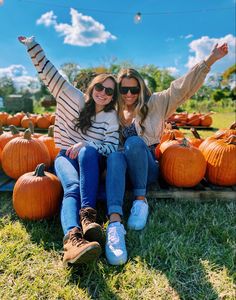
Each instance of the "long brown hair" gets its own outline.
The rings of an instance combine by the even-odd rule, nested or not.
[[[139,126],[140,125],[142,130],[141,133],[142,135],[145,129],[143,125],[143,123],[148,113],[148,108],[147,103],[151,95],[151,91],[150,91],[140,73],[134,69],[130,68],[126,68],[128,69],[121,69],[121,70],[118,75],[117,81],[119,86],[121,85],[122,79],[126,78],[131,79],[131,78],[136,79],[140,88],[140,93],[139,93],[135,108],[136,113],[140,118]],[[122,121],[121,121],[123,117],[124,103],[122,99],[122,95],[120,94],[119,93],[118,100],[118,116],[122,126]]]
[[[102,83],[107,79],[111,79],[114,83],[114,91],[112,99],[110,103],[106,105],[105,106],[103,110],[104,112],[108,112],[114,109],[117,102],[117,83],[115,78],[112,74],[108,74],[104,73],[98,75],[92,80],[87,89],[85,94],[86,96],[85,104],[83,108],[80,112],[78,118],[74,120],[75,125],[75,129],[78,130],[79,129],[85,134],[88,128],[92,125],[91,118],[96,115],[95,104],[95,102],[92,96],[94,86],[98,83]]]

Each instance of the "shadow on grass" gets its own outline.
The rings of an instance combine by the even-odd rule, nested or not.
[[[164,274],[168,279],[171,286],[178,294],[181,299],[219,299],[218,293],[209,281],[208,276],[202,262],[207,261],[213,266],[216,271],[220,268],[226,267],[228,271],[228,275],[233,279],[235,272],[233,260],[234,255],[235,231],[235,204],[231,202],[227,203],[219,203],[215,202],[205,203],[182,203],[163,201],[158,202],[150,201],[151,213],[148,224],[142,233],[139,232],[129,231],[127,237],[127,244],[131,260],[140,257],[144,264],[160,273]]]
[[[32,242],[41,246],[47,251],[54,250],[62,254],[62,246],[63,233],[61,227],[59,214],[49,220],[31,221],[19,219],[14,210],[12,203],[12,193],[1,193],[1,197],[0,218],[7,218],[11,222],[20,222],[29,234]],[[107,299],[119,300],[120,298],[112,292],[111,288],[107,285],[104,274],[109,275],[111,270],[107,263],[103,251],[103,253],[99,260],[87,265],[72,266],[70,267],[69,278],[66,278],[72,285],[79,286],[79,288],[86,290],[92,299]],[[106,221],[106,208],[103,201],[98,204],[98,217],[100,223]],[[122,267],[114,270],[116,272],[122,271]]]

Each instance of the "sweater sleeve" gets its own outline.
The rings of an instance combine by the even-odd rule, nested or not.
[[[74,102],[75,106],[79,104],[80,107],[84,105],[84,96],[82,92],[67,81],[65,79],[58,71],[53,64],[49,61],[44,52],[41,46],[35,41],[34,37],[30,37],[25,39],[24,43],[26,46],[30,57],[37,71],[40,78],[53,96],[57,100],[55,101],[60,101],[60,96],[65,93],[73,96],[69,97],[70,101]]]
[[[110,119],[109,122],[105,135],[104,140],[100,143],[95,142],[93,141],[89,141],[88,144],[96,149],[101,154],[105,156],[107,156],[112,152],[114,152],[118,150],[119,140],[119,125],[116,113],[114,113]]]
[[[175,112],[176,108],[186,101],[188,99],[194,95],[202,85],[210,69],[209,69],[204,60],[194,66],[188,73],[181,77],[173,81],[168,89],[158,93],[154,93],[152,97],[150,98],[151,106],[153,105],[153,109],[160,110],[160,104],[163,108],[162,112],[167,119],[171,114]]]

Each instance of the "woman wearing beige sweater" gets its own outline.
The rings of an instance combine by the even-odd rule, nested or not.
[[[140,230],[144,228],[146,224],[149,210],[146,195],[146,185],[156,181],[158,177],[158,163],[155,159],[153,151],[158,143],[164,128],[164,122],[176,109],[179,106],[192,96],[202,85],[209,71],[212,64],[223,57],[228,53],[228,47],[226,43],[220,46],[216,45],[208,57],[203,61],[197,64],[185,75],[172,82],[169,89],[151,94],[140,74],[135,69],[123,69],[118,76],[118,80],[120,95],[118,100],[119,106],[118,112],[121,126],[121,131],[124,141],[123,150],[111,153],[108,158],[107,163],[107,179],[106,183],[108,212],[110,222],[107,229],[106,248],[106,256],[109,263],[115,265],[124,264],[127,260],[127,254],[125,242],[125,231],[121,222],[123,213],[122,209],[125,190],[125,180],[127,174],[131,181],[133,189],[134,199],[130,215],[127,223],[129,229]]]

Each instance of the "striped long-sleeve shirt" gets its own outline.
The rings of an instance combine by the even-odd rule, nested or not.
[[[85,103],[85,95],[80,90],[76,88],[63,78],[53,64],[49,61],[40,45],[32,37],[24,40],[24,43],[27,47],[31,59],[41,79],[55,98],[57,102],[55,123],[54,128],[54,135],[56,146],[61,149],[65,149],[81,141],[86,141],[88,145],[92,146],[98,150],[98,152],[106,156],[110,153],[117,150],[119,142],[119,132],[118,134],[119,125],[116,111],[113,110],[109,112],[102,111],[96,114],[92,119],[92,124],[85,134],[82,133],[80,129],[76,130],[75,129],[74,119],[78,118],[79,114]]]

